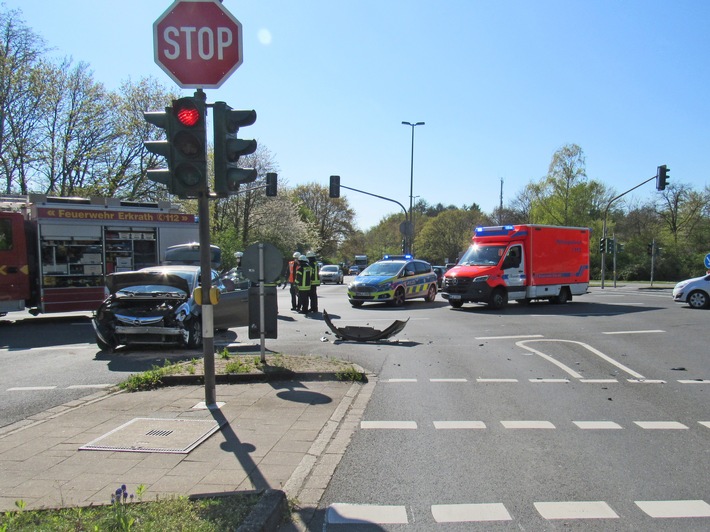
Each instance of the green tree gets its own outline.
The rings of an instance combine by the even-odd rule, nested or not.
[[[428,220],[415,241],[415,248],[417,252],[417,257],[422,258],[434,264],[442,264],[447,261],[455,261],[459,256],[469,245],[475,227],[485,222],[487,218],[477,206],[467,209],[447,210]]]

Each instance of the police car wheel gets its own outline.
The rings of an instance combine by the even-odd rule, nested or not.
[[[437,291],[434,285],[430,285],[430,286],[427,292],[427,297],[426,295],[425,301],[430,302],[434,302],[435,300]]]
[[[400,306],[404,305],[405,301],[405,293],[403,289],[402,288],[398,288],[395,292],[393,298],[391,302],[393,306]]]

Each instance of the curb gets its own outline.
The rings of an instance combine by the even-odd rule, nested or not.
[[[261,498],[241,525],[237,528],[237,532],[270,532],[276,530],[282,522],[288,508],[286,496],[282,490],[269,489],[264,491]]]
[[[258,383],[280,381],[338,381],[351,380],[355,381],[357,379],[344,379],[339,376],[341,372],[297,372],[289,370],[281,370],[265,373],[221,374],[215,375],[215,380],[216,384]],[[204,384],[204,375],[166,375],[159,378],[162,386],[200,385]],[[367,373],[364,369],[356,365],[352,365],[356,370],[354,374],[359,375],[357,382],[368,383]]]

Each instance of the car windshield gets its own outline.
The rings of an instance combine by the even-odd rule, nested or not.
[[[359,276],[396,276],[403,266],[403,262],[379,262],[371,265],[362,272]]]
[[[500,245],[472,245],[462,257],[458,264],[462,266],[489,266],[498,264],[505,250],[506,246]]]
[[[180,297],[186,295],[184,291],[178,288],[164,285],[137,285],[133,286],[130,286],[123,288],[117,292],[117,295],[122,296],[129,296],[127,297],[142,295],[149,295],[153,296],[160,295],[172,295]]]
[[[323,266],[321,269],[321,271],[328,272],[336,272],[338,271],[338,267],[336,266]]]

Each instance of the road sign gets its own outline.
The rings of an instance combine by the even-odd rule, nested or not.
[[[154,60],[181,88],[218,88],[243,62],[242,25],[218,0],[176,0],[153,24],[154,41]]]
[[[704,263],[705,267],[709,269],[710,269],[710,254],[708,254],[705,256]]]

